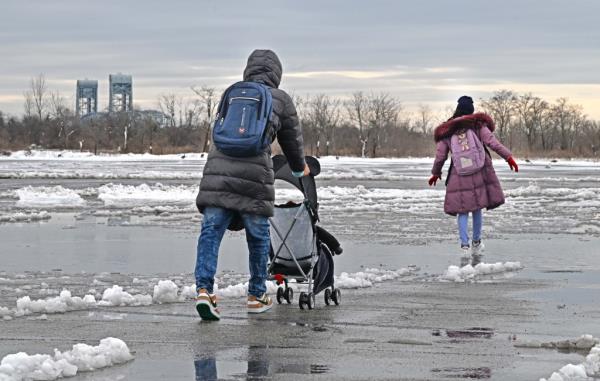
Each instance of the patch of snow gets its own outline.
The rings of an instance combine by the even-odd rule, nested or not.
[[[4,222],[5,223],[30,222],[38,221],[47,220],[51,218],[50,214],[46,211],[42,211],[38,212],[19,212],[2,215],[0,215],[0,223]]]
[[[589,350],[600,343],[600,339],[596,338],[591,335],[583,335],[576,339],[565,340],[552,342],[546,342],[542,343],[537,341],[523,341],[519,340],[513,345],[516,347],[535,348],[551,348],[563,350]]]
[[[344,272],[335,277],[334,283],[336,288],[345,289],[351,289],[371,287],[375,284],[389,280],[393,280],[414,273],[411,269],[404,268],[397,270],[388,270],[372,268],[368,268],[363,271],[354,273],[348,273]],[[220,289],[216,284],[214,292],[220,297],[225,298],[239,298],[247,295],[248,287],[248,282],[239,283],[230,285]],[[275,294],[278,287],[275,282],[267,282],[267,293],[271,294]],[[288,285],[297,291],[305,285],[298,285],[294,282],[290,282]],[[190,295],[195,296],[195,286],[193,291],[190,290]]]
[[[29,296],[25,296],[17,300],[16,304],[17,304],[15,316],[23,316],[35,313],[63,313],[68,311],[83,310],[96,305],[96,301],[93,295],[86,295],[82,298],[77,296],[73,297],[70,291],[66,290],[62,290],[59,296],[43,300],[42,299],[32,300]]]
[[[597,344],[593,347],[592,347],[584,362],[576,365],[568,364],[564,366],[556,372],[555,372],[547,379],[541,377],[540,381],[579,381],[597,379],[600,375],[600,344]],[[585,335],[590,337],[590,335]]]
[[[7,317],[11,317],[12,313],[13,313],[10,309],[6,307],[1,307],[0,305],[0,317],[3,318]]]
[[[129,306],[152,305],[152,297],[149,295],[142,295],[140,294],[132,295],[124,291],[122,287],[118,285],[113,285],[113,287],[105,290],[102,296],[102,300],[96,304],[99,306]]]
[[[412,273],[411,269],[404,268],[397,270],[388,270],[373,268],[368,268],[363,271],[349,274],[345,272],[335,277],[335,287],[343,289],[348,289],[372,287],[376,283],[384,282],[384,281],[397,279],[397,278],[408,275]]]
[[[180,297],[184,299],[192,299],[196,297],[196,288],[195,284],[193,284],[189,286],[183,286],[182,290],[181,291]]]
[[[179,301],[178,294],[178,287],[173,281],[169,280],[160,280],[158,284],[154,286],[153,297],[152,296],[153,301],[160,304],[165,303],[171,303]]]
[[[168,186],[158,183],[152,186],[147,184],[143,184],[136,186],[117,184],[110,184],[102,186],[98,189],[98,198],[104,202],[105,206],[112,207],[125,207],[151,205],[163,205],[166,203],[190,204],[190,209],[194,204],[197,191],[197,186],[187,186],[183,185],[177,186]]]
[[[74,190],[65,188],[61,186],[49,187],[38,187],[29,186],[16,190],[15,192],[19,198],[16,204],[19,207],[51,207],[74,208],[83,206],[87,203]]]
[[[126,344],[122,340],[110,337],[101,340],[99,346],[91,346],[83,343],[75,344],[70,351],[62,352],[55,349],[54,355],[42,354],[31,355],[21,352],[5,356],[0,363],[0,381],[48,380],[55,380],[59,378],[75,376],[79,372],[92,371],[130,361],[134,358]]]
[[[449,266],[440,279],[445,281],[460,282],[474,281],[479,277],[483,275],[497,274],[521,270],[523,267],[520,262],[498,262],[492,264],[484,263],[480,263],[473,267],[470,264],[463,267],[453,266],[455,265]]]

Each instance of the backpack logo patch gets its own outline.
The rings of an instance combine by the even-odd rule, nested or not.
[[[485,150],[482,143],[476,134],[471,128],[465,131],[457,133],[450,138],[450,145],[452,156],[452,161],[459,175],[470,175],[481,170],[485,163]]]

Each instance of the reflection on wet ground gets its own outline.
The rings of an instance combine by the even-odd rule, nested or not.
[[[436,368],[432,369],[432,372],[439,376],[446,378],[457,379],[487,379],[491,378],[492,374],[491,369],[487,367],[473,368],[462,368],[459,367],[455,368],[444,368],[440,369]]]
[[[300,375],[319,374],[324,374],[330,372],[330,366],[322,364],[306,364],[294,362],[288,363],[281,363],[271,358],[270,353],[270,348],[266,346],[250,346],[245,350],[247,354],[243,360],[237,359],[229,359],[225,353],[208,354],[194,360],[195,378],[196,381],[214,381],[225,378],[232,378],[238,380],[265,380],[276,379],[280,376],[286,374],[296,374]]]
[[[481,338],[490,339],[494,334],[493,329],[489,328],[483,328],[475,327],[473,328],[469,328],[462,330],[446,330],[447,337],[452,338],[464,339]]]

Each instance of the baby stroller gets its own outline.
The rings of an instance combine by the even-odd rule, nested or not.
[[[275,205],[274,215],[270,220],[271,224],[271,253],[268,271],[270,280],[275,280],[279,286],[277,292],[277,301],[280,305],[284,299],[290,305],[293,300],[293,291],[288,282],[293,278],[298,284],[308,284],[307,292],[301,292],[298,301],[300,309],[308,308],[310,310],[315,307],[315,296],[324,290],[324,300],[326,305],[334,304],[339,305],[341,301],[341,291],[334,286],[334,266],[333,255],[342,253],[342,249],[337,239],[318,224],[319,220],[317,195],[314,177],[320,173],[320,164],[314,157],[306,157],[306,161],[310,168],[312,175],[299,178],[293,176],[286,159],[283,155],[277,155],[273,157],[275,179],[284,181],[291,184],[303,193],[305,200],[299,204],[291,201],[280,205]]]

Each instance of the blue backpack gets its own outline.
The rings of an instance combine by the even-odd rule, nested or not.
[[[219,105],[215,122],[213,128],[213,141],[217,149],[228,156],[241,157],[255,156],[267,150],[273,140],[273,135],[271,119],[272,109],[272,94],[268,87],[259,83],[242,81],[234,84],[225,91]]]

